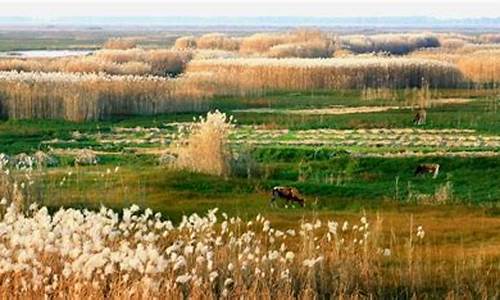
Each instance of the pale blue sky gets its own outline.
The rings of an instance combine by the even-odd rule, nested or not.
[[[226,1],[190,0],[184,1],[150,0],[12,0],[0,0],[0,16],[24,16],[44,18],[67,16],[308,16],[331,17],[370,16],[429,16],[447,18],[482,17],[500,17],[500,0],[461,1],[439,0],[402,1],[392,0],[353,0],[349,1],[321,0],[304,1],[264,0],[245,1],[241,0]]]

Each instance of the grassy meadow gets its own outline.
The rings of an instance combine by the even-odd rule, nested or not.
[[[0,205],[0,247],[12,247],[14,255],[0,260],[0,297],[80,297],[121,299],[146,297],[198,299],[214,298],[405,298],[493,299],[499,296],[500,272],[500,126],[498,73],[477,77],[479,71],[454,65],[458,56],[473,55],[485,37],[452,37],[442,34],[375,35],[370,37],[348,36],[336,39],[317,31],[298,31],[289,33],[248,35],[244,37],[215,34],[179,38],[172,49],[152,49],[165,40],[150,38],[137,44],[116,39],[88,59],[72,58],[80,68],[69,70],[64,59],[5,61],[0,77],[0,197],[6,196]],[[187,141],[195,163],[226,156],[221,175],[176,166]],[[214,121],[206,114],[217,110],[234,117],[231,127],[219,124],[216,132],[199,130],[223,139],[200,135],[183,140],[186,127]],[[279,200],[271,206],[271,192],[274,186],[294,186],[307,201],[304,208]],[[441,165],[438,176],[414,174],[418,164],[435,163]],[[15,47],[2,44],[8,50],[45,47],[31,37]],[[414,125],[413,116],[423,107],[428,115],[424,125]],[[50,47],[67,47],[66,41],[49,40]],[[59,277],[44,273],[48,263]],[[101,36],[86,42],[102,44],[106,38]],[[450,43],[463,45],[458,49],[443,48]],[[265,80],[250,80],[263,71]],[[365,53],[383,51],[382,57]],[[43,271],[32,276],[30,268]],[[42,288],[34,282],[45,280]],[[32,241],[43,240],[43,246]]]

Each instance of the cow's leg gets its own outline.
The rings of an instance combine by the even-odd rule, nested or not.
[[[434,180],[438,175],[439,171],[439,166],[436,166],[435,170],[434,168],[433,176]]]
[[[269,203],[270,208],[271,207],[274,207],[276,205],[276,201],[275,203],[277,196],[275,191],[272,192],[272,197]]]

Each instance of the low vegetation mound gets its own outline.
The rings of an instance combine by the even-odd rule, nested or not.
[[[137,47],[137,43],[135,39],[129,38],[110,38],[103,46],[103,48],[108,49],[118,49],[123,50],[135,48]]]
[[[379,34],[370,36],[361,35],[345,36],[341,37],[341,41],[344,47],[355,53],[384,52],[400,55],[406,54],[417,49],[424,48],[432,48],[439,47],[440,43],[437,36],[430,34]]]
[[[46,59],[8,59],[0,60],[0,71],[47,72],[88,73],[99,73],[101,72],[113,75],[144,75],[167,76],[176,76],[183,72],[187,62],[192,58],[192,53],[188,51],[180,51],[164,49],[147,50],[135,48],[136,49],[118,50],[117,49],[96,51],[94,55],[79,57],[69,57]]]
[[[201,36],[197,39],[196,44],[199,49],[215,49],[231,51],[236,51],[240,48],[240,43],[239,39],[227,36],[227,35],[219,33],[210,33]]]

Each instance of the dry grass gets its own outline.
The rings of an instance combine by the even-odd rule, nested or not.
[[[236,51],[240,48],[240,43],[239,39],[227,36],[227,35],[219,33],[210,33],[201,36],[197,39],[196,44],[199,49],[216,49],[230,51]]]
[[[111,38],[102,46],[106,49],[116,49],[123,50],[135,48],[137,44],[135,40],[130,38]]]
[[[176,142],[174,151],[178,157],[174,163],[177,168],[221,176],[227,176],[230,172],[231,153],[229,147],[229,136],[230,131],[233,127],[232,118],[218,111],[207,114],[206,118],[200,117],[199,122],[190,124],[189,128],[181,128],[181,134],[180,139]]]
[[[325,41],[317,41],[315,42],[294,43],[286,44],[281,44],[270,48],[267,54],[268,57],[281,58],[297,57],[300,58],[326,58],[331,57],[334,51],[334,46]]]
[[[309,29],[299,29],[291,32],[279,34],[259,33],[253,35],[242,39],[240,52],[244,54],[256,54],[269,57],[280,58],[292,57],[313,58],[322,58],[331,57],[335,49],[335,40],[319,30]]]
[[[97,51],[93,56],[55,58],[49,59],[45,58],[29,59],[6,59],[0,60],[0,71],[47,72],[86,73],[97,73],[102,72],[113,75],[144,75],[149,74],[159,76],[177,75],[183,72],[187,62],[191,59],[192,55],[190,51],[159,49],[151,50],[137,49],[119,50],[103,50]]]
[[[0,72],[0,113],[4,116],[15,119],[44,118],[73,120],[77,121],[102,119],[114,115],[148,115],[171,112],[183,112],[202,111],[206,109],[206,103],[204,99],[211,96],[210,91],[206,89],[202,78],[195,76],[187,76],[175,79],[169,79],[161,77],[113,76],[101,74],[87,74],[83,75],[63,73],[32,73]]]
[[[456,65],[464,75],[465,78],[473,83],[482,84],[490,84],[500,82],[500,45],[496,44],[466,44],[465,46],[454,49],[455,48],[445,49],[436,49],[429,51],[419,51],[412,54],[413,57],[415,57],[445,61]]]
[[[430,60],[399,58],[349,58],[315,59],[220,59],[191,61],[187,68],[187,72],[213,72],[220,93],[237,94],[256,94],[271,90],[304,90],[327,89],[342,89],[376,87],[399,88],[421,86],[424,82],[433,87],[454,87],[461,82],[462,76],[459,70],[451,64]]]
[[[484,34],[479,36],[479,41],[489,44],[490,43],[500,43],[500,34],[496,33],[497,34]]]
[[[495,50],[482,50],[474,52],[468,55],[463,55],[457,59],[457,65],[466,77],[471,80],[477,83],[496,83],[500,82],[500,49]]]
[[[195,49],[197,46],[197,42],[196,37],[192,36],[184,36],[177,39],[176,39],[174,47],[176,49]]]

